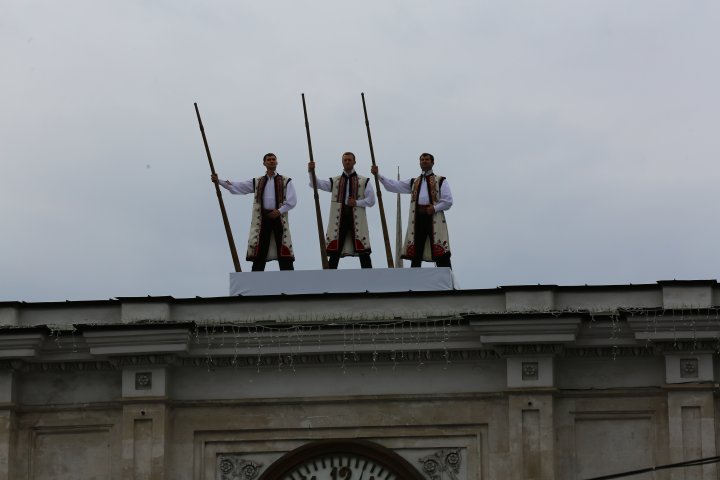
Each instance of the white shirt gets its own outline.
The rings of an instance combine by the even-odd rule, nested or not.
[[[368,180],[364,193],[364,198],[360,199],[356,199],[356,207],[366,208],[374,206],[375,202],[375,196],[371,181]],[[318,189],[328,192],[332,192],[332,184],[330,180],[317,178],[317,185]],[[350,188],[346,188],[345,197],[345,205],[350,193]],[[312,174],[308,171],[309,179],[309,185],[312,189]],[[354,169],[351,174],[355,172]]]
[[[233,194],[239,194],[243,195],[247,194],[254,193],[254,179],[238,182],[234,182],[227,180],[219,180],[219,184]],[[274,174],[271,178],[266,174],[268,181],[263,193],[262,208],[266,210],[274,210],[276,204],[275,191],[273,180]],[[284,201],[278,209],[283,214],[296,207],[297,199],[295,189],[292,181],[287,183],[285,203]]]
[[[412,190],[411,186],[414,179],[400,180],[395,180],[379,175],[380,182],[382,183],[386,190],[392,193],[398,193],[409,194]],[[453,199],[449,183],[445,178],[440,187],[440,197],[434,207],[436,212],[444,211],[450,209],[453,203]],[[418,204],[422,206],[426,206],[431,204],[430,198],[428,191],[427,183],[423,177],[418,194]],[[432,170],[423,173],[423,175],[429,175],[433,174]]]

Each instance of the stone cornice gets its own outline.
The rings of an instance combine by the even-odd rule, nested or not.
[[[26,358],[36,356],[45,340],[46,336],[44,332],[28,332],[26,333],[7,333],[0,336],[0,358]]]
[[[582,358],[607,358],[630,357],[650,357],[659,355],[653,346],[635,346],[631,347],[623,346],[597,346],[599,347],[588,346],[577,348],[566,348],[563,352],[563,357],[573,358],[577,357]]]
[[[538,344],[566,344],[574,342],[577,337],[578,331],[583,319],[583,315],[579,314],[548,315],[536,314],[529,316],[506,314],[508,315],[496,316],[488,315],[470,320],[470,328],[480,334],[480,342],[484,346]]]
[[[509,344],[495,345],[492,349],[483,348],[452,350],[435,349],[431,350],[407,344],[404,350],[388,350],[380,344],[375,351],[348,350],[344,352],[332,352],[300,353],[293,351],[278,352],[264,350],[235,355],[216,352],[199,352],[192,356],[169,353],[161,354],[142,354],[101,357],[96,360],[80,361],[57,360],[49,361],[26,358],[0,360],[0,369],[24,372],[56,372],[109,371],[138,366],[167,366],[209,368],[263,368],[268,367],[286,369],[303,366],[324,365],[333,365],[339,368],[351,368],[355,365],[399,366],[404,365],[445,364],[449,367],[455,363],[472,362],[514,356],[543,356],[550,355],[562,358],[593,358],[656,357],[668,354],[684,354],[715,353],[718,343],[714,341],[647,342],[636,346],[572,346],[557,344]]]
[[[218,368],[267,367],[291,369],[295,367],[315,365],[335,365],[341,368],[345,367],[349,368],[354,365],[379,365],[389,366],[435,364],[442,363],[446,364],[459,363],[484,359],[496,359],[501,358],[492,350],[439,351],[408,350],[406,351],[381,351],[369,353],[352,352],[329,354],[285,354],[281,355],[265,354],[250,356],[226,356],[188,357],[180,359],[180,365],[187,367]]]
[[[15,361],[0,361],[0,370],[10,370],[24,372],[73,372],[96,371],[104,371],[115,370],[118,368],[109,361],[76,361],[30,362],[17,360]]]
[[[181,357],[174,355],[136,355],[120,356],[101,361],[74,361],[34,362],[18,360],[0,360],[0,370],[8,370],[29,372],[107,371],[139,366],[172,366],[214,368],[270,367],[279,368],[290,368],[294,366],[335,365],[340,368],[344,365],[349,368],[353,365],[398,365],[448,364],[500,358],[496,352],[491,350],[438,351],[417,350],[400,351],[355,352],[337,353],[298,354],[290,353],[281,355],[265,352],[259,354],[231,356],[223,355],[211,355],[187,357]]]
[[[679,340],[695,340],[717,339],[720,335],[720,309],[713,309],[709,308],[697,309],[660,309],[637,312],[631,312],[623,311],[626,323],[632,331],[635,338],[640,341],[669,342],[675,342]]]
[[[563,345],[555,343],[543,344],[534,344],[529,343],[525,344],[499,344],[495,346],[495,350],[501,357],[516,356],[531,356],[562,355],[566,349]]]
[[[111,360],[115,368],[133,364],[172,364],[181,361],[176,357],[189,357],[188,364],[197,364],[197,359],[245,358],[244,363],[251,366],[253,357],[290,356],[308,364],[330,362],[338,356],[357,355],[366,361],[389,361],[387,355],[403,352],[426,352],[430,361],[442,361],[449,355],[468,355],[463,352],[481,352],[477,358],[517,355],[599,356],[603,357],[661,355],[671,352],[716,351],[720,345],[720,308],[665,309],[657,308],[619,308],[613,312],[563,311],[536,312],[476,313],[433,318],[296,323],[194,322],[147,321],[128,324],[27,326],[21,327],[5,326],[0,329],[0,359],[22,359],[27,361],[26,368],[43,370],[97,368],[90,365]]]
[[[187,328],[172,328],[151,329],[143,328],[141,329],[122,329],[114,330],[106,329],[95,331],[84,331],[82,335],[92,355],[126,355],[150,353],[188,353],[192,331]]]

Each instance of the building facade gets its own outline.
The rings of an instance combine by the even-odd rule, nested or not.
[[[259,296],[181,299],[156,297],[53,303],[0,302],[0,479],[73,479],[265,480],[269,479],[364,480],[588,479],[602,475],[718,455],[717,353],[720,346],[720,288],[713,279],[613,286],[516,286],[485,290]],[[715,464],[637,475],[638,479],[718,479]]]

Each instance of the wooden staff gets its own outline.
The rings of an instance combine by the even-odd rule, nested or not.
[[[402,249],[403,244],[402,233],[401,203],[400,195],[398,192],[397,197],[397,205],[396,228],[396,239],[395,246],[396,250],[395,257],[395,268],[403,268]],[[399,167],[398,165],[397,180],[400,180],[400,174]]]
[[[220,208],[224,224],[229,245],[234,266],[236,272],[242,272],[240,263],[233,238],[222,196],[218,183],[214,182],[216,193]],[[216,175],[211,155],[203,125],[197,104],[198,103],[194,103],[196,113],[205,148],[207,155],[212,175]]]
[[[316,212],[318,234],[320,249],[322,264],[323,269],[329,269],[329,265],[326,250],[325,236],[324,234],[317,185],[317,180],[314,168],[311,172],[311,176],[314,193],[314,197]],[[311,139],[308,117],[304,93],[301,93],[302,99],[305,122],[309,154],[310,162],[314,162]]]
[[[389,236],[383,203],[378,175],[375,175],[375,182],[380,213],[386,252],[388,268],[394,268],[393,258],[390,245]],[[364,93],[361,93],[362,100],[369,145],[372,163],[373,166],[376,166],[373,146],[365,100]]]

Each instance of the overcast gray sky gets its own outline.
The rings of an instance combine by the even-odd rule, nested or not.
[[[336,1],[202,1],[0,0],[0,46],[2,107],[0,117],[0,300],[54,301],[152,295],[226,296],[232,264],[192,103],[199,104],[216,167],[222,177],[240,180],[262,174],[261,156],[270,150],[278,154],[280,172],[294,178],[300,201],[290,215],[298,269],[320,269],[312,193],[306,181],[307,150],[300,93],[306,94],[319,177],[339,174],[341,152],[356,151],[359,173],[369,174],[370,159],[359,92],[366,94],[377,161],[383,173],[418,174],[417,156],[425,150],[436,155],[435,172],[448,177],[456,202],[448,214],[455,275],[463,289],[539,283],[574,284],[644,283],[664,279],[717,279],[720,260],[717,186],[720,182],[720,48],[720,2],[699,0]],[[239,252],[244,253],[249,224],[250,197],[224,195]],[[385,266],[379,214],[376,207],[369,212],[375,267]],[[395,196],[384,194],[391,230],[395,222]],[[340,268],[358,268],[357,259],[345,259]],[[327,219],[328,196],[322,195],[323,216]]]

